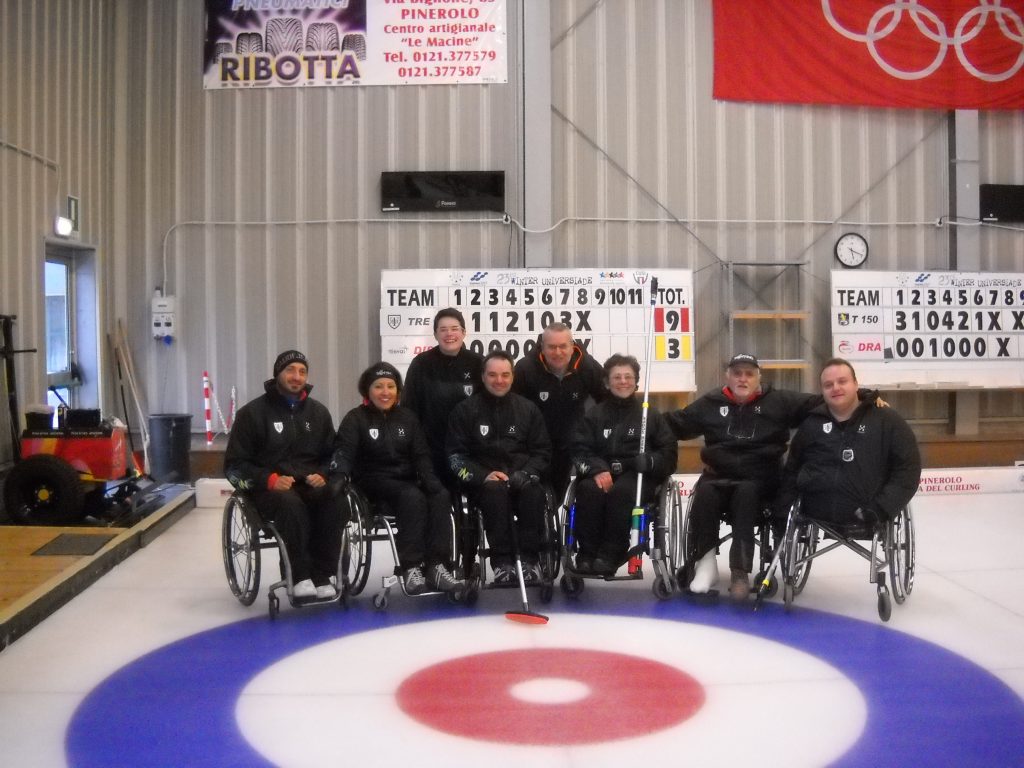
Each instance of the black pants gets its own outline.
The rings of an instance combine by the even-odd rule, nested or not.
[[[637,473],[627,472],[616,477],[611,488],[607,493],[599,489],[592,477],[579,481],[576,486],[574,528],[580,547],[579,552],[581,556],[592,558],[598,556],[615,563],[621,563],[627,551],[631,526],[632,511],[636,501]],[[655,496],[656,488],[646,477],[642,489],[642,503],[646,503]]]
[[[695,542],[695,550],[692,554],[698,558],[718,547],[720,520],[724,519],[732,527],[732,544],[730,550],[730,568],[742,570],[749,573],[753,570],[753,555],[755,522],[762,503],[762,490],[758,483],[748,480],[701,479],[697,485],[690,510],[691,528]]]
[[[396,541],[400,566],[404,569],[424,565],[431,567],[439,563],[448,563],[451,559],[451,502],[447,490],[428,495],[415,483],[388,479],[375,479],[364,487],[360,486],[372,503],[386,505],[388,511],[395,516],[397,526]]]
[[[537,483],[530,483],[517,492],[511,490],[505,482],[487,481],[474,498],[482,512],[493,565],[502,565],[510,563],[513,557],[511,522],[512,510],[516,512],[518,519],[517,528],[521,554],[524,560],[531,562],[537,561],[543,534],[544,516],[546,509],[546,495],[543,486]]]
[[[342,515],[338,504],[329,487],[313,488],[303,483],[297,483],[288,491],[263,491],[252,494],[258,511],[266,520],[274,522],[288,555],[291,564],[293,583],[311,578],[320,583],[326,583],[328,576],[336,574],[341,546]]]

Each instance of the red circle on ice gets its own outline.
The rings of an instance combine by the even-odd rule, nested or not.
[[[546,648],[483,653],[450,660],[423,669],[409,676],[399,687],[396,696],[399,707],[412,718],[435,729],[465,738],[519,744],[548,745],[590,744],[646,735],[681,723],[696,713],[706,700],[703,686],[687,673],[663,663],[629,655],[584,649]],[[554,680],[583,691],[567,701],[530,701],[514,693],[513,687]]]

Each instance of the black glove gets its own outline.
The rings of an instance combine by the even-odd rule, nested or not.
[[[519,491],[531,483],[540,480],[537,476],[529,474],[522,470],[517,470],[510,475],[508,483],[511,490],[515,491]]]
[[[339,496],[343,494],[348,490],[350,483],[350,478],[348,474],[344,473],[335,473],[330,475],[328,484],[329,484],[332,494]]]
[[[655,467],[655,458],[654,454],[645,452],[637,455],[634,459],[633,462],[634,469],[639,473],[652,472]]]

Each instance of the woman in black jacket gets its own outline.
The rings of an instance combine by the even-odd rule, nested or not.
[[[396,544],[408,594],[420,594],[430,588],[442,591],[458,591],[465,585],[450,572],[447,563],[449,558],[451,501],[447,491],[435,475],[428,446],[416,414],[398,404],[402,383],[400,373],[390,363],[380,362],[367,369],[359,378],[358,388],[365,402],[347,413],[338,429],[332,465],[332,477],[344,483],[351,478],[373,504],[385,504],[397,518]]]
[[[660,414],[653,408],[648,408],[646,443],[644,452],[640,453],[640,438],[643,404],[636,395],[640,370],[639,362],[633,357],[614,354],[603,364],[604,383],[610,394],[586,414],[576,430],[572,450],[579,477],[576,490],[574,529],[580,546],[575,566],[576,572],[609,575],[616,571],[626,554],[639,473],[643,473],[642,502],[652,499],[659,484],[675,469],[677,461],[676,439]]]

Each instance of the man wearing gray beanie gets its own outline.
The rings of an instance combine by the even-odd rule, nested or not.
[[[247,492],[264,518],[274,522],[282,539],[291,564],[293,585],[292,596],[299,601],[335,598],[337,585],[330,578],[336,575],[341,543],[342,518],[336,501],[326,481],[335,437],[333,420],[326,406],[308,396],[313,387],[307,383],[308,360],[299,350],[288,350],[278,355],[273,366],[273,377],[264,383],[264,394],[240,408],[231,430],[225,456],[225,475],[235,488]]]

